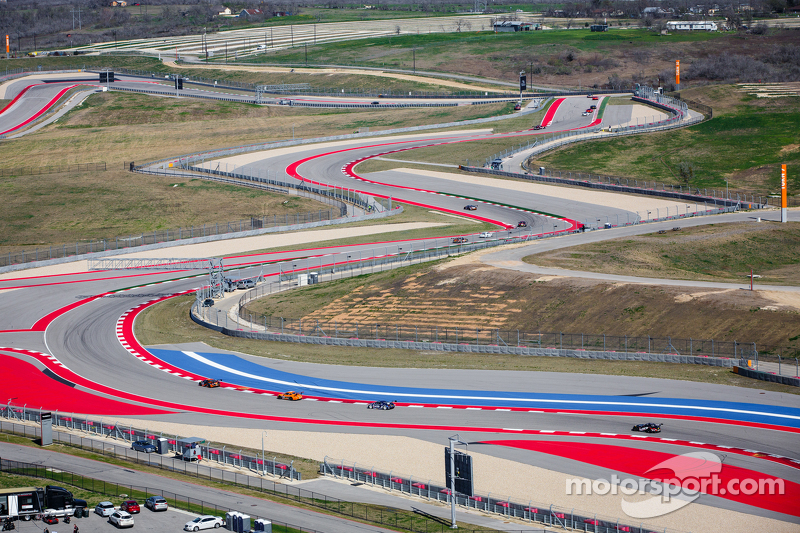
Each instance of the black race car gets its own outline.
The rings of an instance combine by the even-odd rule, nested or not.
[[[663,424],[647,423],[642,424],[638,424],[632,427],[632,431],[636,431],[650,433],[661,433],[661,428]]]
[[[368,404],[367,408],[369,409],[390,410],[395,408],[395,404],[393,402],[385,401],[377,401],[372,403]]]

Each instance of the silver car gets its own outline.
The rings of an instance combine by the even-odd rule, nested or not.
[[[109,516],[116,510],[112,502],[108,501],[103,501],[98,503],[94,511],[97,514],[104,517]]]
[[[129,527],[134,527],[134,520],[132,516],[128,513],[124,511],[114,511],[109,518],[109,522],[113,524],[118,528]]]
[[[157,496],[152,496],[147,498],[145,502],[145,506],[153,511],[164,511],[168,510],[168,505],[167,501],[163,497]]]

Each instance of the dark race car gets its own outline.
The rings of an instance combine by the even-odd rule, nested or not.
[[[210,388],[215,388],[220,387],[220,381],[215,379],[204,379],[197,384],[200,386]]]
[[[649,433],[661,433],[661,428],[663,424],[647,423],[642,424],[638,424],[632,427],[632,431],[644,432]]]
[[[385,401],[377,401],[372,403],[368,404],[367,408],[369,409],[390,410],[395,408],[395,404],[393,402]]]

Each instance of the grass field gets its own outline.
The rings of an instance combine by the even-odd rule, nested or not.
[[[375,130],[484,117],[506,109],[506,104],[444,108],[431,113],[425,109],[398,110],[392,113],[381,111],[315,111],[232,103],[165,99],[126,93],[100,93],[92,96],[56,123],[30,136],[3,143],[3,168],[27,167],[33,161],[42,166],[101,161],[107,162],[108,171],[0,178],[0,191],[8,199],[0,216],[1,252],[41,246],[65,244],[91,238],[110,238],[156,230],[245,219],[252,215],[313,211],[327,206],[294,197],[283,207],[286,197],[203,181],[159,177],[127,173],[125,161],[145,162],[203,149],[292,138],[292,129],[298,138],[352,133],[365,126]],[[60,190],[58,195],[49,194],[54,189]]]
[[[374,366],[392,368],[451,368],[579,373],[601,375],[617,375],[662,378],[667,374],[672,379],[727,385],[800,394],[798,388],[744,378],[725,369],[695,365],[676,365],[664,363],[580,360],[545,357],[530,357],[425,351],[340,347],[260,341],[228,337],[198,325],[189,319],[189,309],[194,301],[194,297],[179,297],[149,308],[137,318],[135,334],[143,345],[174,344],[188,342],[203,342],[213,347],[274,359],[351,366]],[[334,290],[339,293],[348,280],[354,282],[353,288],[366,283],[380,284],[385,281],[372,276],[366,280],[362,278],[347,279],[338,288],[328,289],[324,284],[317,287],[325,291]],[[580,287],[568,288],[559,290],[562,299],[574,297],[583,291]],[[565,320],[576,319],[571,308],[564,310]],[[584,302],[595,302],[598,294],[603,295],[604,290],[599,290]],[[654,303],[663,298],[656,289],[652,294]],[[316,299],[305,294],[303,299]],[[284,309],[289,309],[288,303],[284,302]],[[550,313],[555,311],[556,306],[551,306]],[[309,305],[298,301],[299,306]]]
[[[537,158],[532,165],[565,170],[586,172],[678,184],[683,182],[680,172],[680,164],[690,165],[693,174],[689,181],[691,187],[724,189],[726,179],[731,189],[765,194],[778,192],[781,164],[788,164],[790,195],[800,191],[800,130],[796,126],[800,121],[800,98],[795,97],[758,99],[739,91],[736,86],[722,85],[681,91],[681,96],[712,106],[714,113],[713,119],[692,127],[668,132],[625,137],[598,142],[588,142],[564,148]]]

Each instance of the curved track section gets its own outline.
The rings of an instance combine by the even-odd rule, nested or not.
[[[205,281],[197,271],[177,274],[151,273],[88,272],[49,277],[19,277],[0,280],[1,357],[19,376],[72,396],[74,410],[100,411],[210,425],[407,436],[439,443],[456,431],[469,441],[486,443],[480,452],[528,465],[543,464],[562,472],[596,477],[594,467],[623,471],[630,465],[577,463],[580,453],[556,453],[544,461],[530,447],[553,450],[567,443],[582,451],[589,442],[595,451],[616,441],[629,455],[658,453],[673,455],[694,450],[728,451],[726,464],[782,479],[795,485],[800,482],[796,431],[800,428],[800,402],[797,397],[717,386],[703,387],[667,380],[522,372],[347,368],[268,360],[210,350],[202,345],[143,348],[131,334],[138,310],[176,294],[191,292]],[[535,130],[490,136],[485,132],[455,132],[312,146],[240,156],[228,160],[250,170],[285,169],[292,179],[352,189],[486,222],[510,231],[525,220],[532,233],[578,229],[582,219],[632,212],[545,193],[511,191],[492,187],[490,182],[471,183],[398,171],[358,174],[356,164],[376,156],[443,144],[536,135]],[[360,249],[353,245],[322,250],[303,250],[232,257],[226,264],[244,266]],[[796,517],[780,502],[713,501],[708,504],[796,523]],[[586,127],[586,120],[573,115],[579,104],[566,99],[553,110],[552,121],[565,112],[558,124],[566,129]],[[661,436],[632,435],[628,429],[643,416],[670,419]],[[59,406],[59,395],[40,396],[33,387],[22,388],[3,383],[0,392],[35,403],[31,396]],[[278,402],[267,396],[287,388],[304,389],[316,401]],[[363,403],[381,398],[401,400],[399,408],[386,414],[365,409]],[[196,386],[201,377],[223,378],[228,387],[211,391]],[[464,212],[464,203],[478,203],[478,212]],[[511,445],[525,435],[529,444]],[[498,434],[512,438],[497,442]]]

